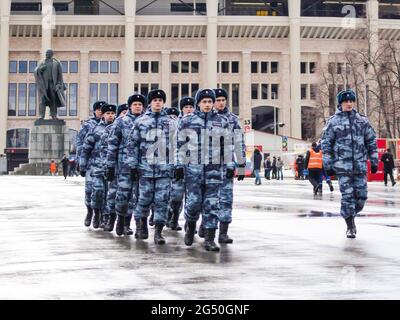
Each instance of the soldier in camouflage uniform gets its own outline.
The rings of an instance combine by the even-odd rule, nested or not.
[[[228,119],[214,110],[215,95],[213,89],[203,89],[196,94],[196,104],[198,108],[195,112],[182,118],[179,122],[177,136],[177,150],[175,176],[178,181],[184,178],[186,183],[185,218],[185,244],[189,246],[193,244],[196,227],[196,223],[201,214],[204,222],[205,234],[204,246],[207,251],[219,251],[219,247],[214,242],[216,230],[218,226],[219,206],[219,188],[225,174],[230,180],[234,174],[234,164],[232,160],[232,156],[224,157],[224,149],[220,142],[229,134],[232,139]],[[226,165],[226,172],[222,169]],[[227,159],[226,163],[221,158]]]
[[[356,238],[355,216],[362,210],[367,199],[367,161],[369,158],[371,165],[371,172],[376,174],[378,167],[378,156],[375,132],[369,122],[367,117],[359,114],[354,108],[356,97],[354,90],[346,90],[339,93],[337,97],[339,106],[334,116],[329,119],[323,131],[322,146],[324,167],[328,176],[337,175],[340,189],[342,195],[341,206],[341,214],[345,220],[347,225],[347,230],[346,234],[348,238]]]
[[[90,206],[94,211],[93,226],[96,230],[99,227],[101,218],[101,210],[104,208],[107,186],[105,178],[105,164],[108,142],[108,137],[115,117],[116,107],[115,105],[106,104],[102,106],[103,119],[99,123],[86,137],[81,152],[80,162],[79,163],[81,172],[88,172],[88,164],[90,164],[90,173],[93,180],[93,190],[92,190]]]
[[[183,229],[178,224],[180,213],[182,209],[185,190],[185,183],[183,179],[176,181],[176,179],[172,179],[171,184],[171,190],[169,204],[169,217],[168,226],[173,230],[179,231]],[[180,100],[180,108],[181,112],[177,118],[178,123],[183,116],[194,112],[195,102],[193,98],[189,97],[185,97]]]
[[[105,221],[107,222],[103,230],[110,232],[113,230],[116,217],[115,204],[116,197],[117,191],[117,179],[112,179],[112,181],[108,181],[108,189],[106,199],[106,208],[107,218]],[[128,111],[129,107],[126,103],[118,106],[116,116],[117,119],[124,117]],[[109,134],[106,141],[107,145],[107,149],[105,149],[106,154],[105,155],[105,162],[107,162],[108,144],[109,137],[112,135],[115,128],[116,121],[114,121]],[[114,217],[111,220],[110,217]]]
[[[225,116],[228,120],[233,134],[232,145],[234,160],[238,168],[238,181],[244,180],[244,171],[246,159],[246,147],[244,143],[244,135],[238,117],[230,111],[227,105],[228,95],[224,88],[214,89],[216,101],[214,106],[218,113]],[[228,229],[229,225],[232,221],[233,190],[233,178],[229,178],[224,175],[220,190],[220,207],[219,218],[220,224],[218,241],[221,243],[232,243],[233,241],[228,235]],[[226,171],[226,164],[223,169]]]
[[[93,104],[93,116],[83,123],[79,131],[76,139],[77,155],[77,162],[79,168],[79,162],[80,156],[85,138],[88,133],[99,123],[102,118],[101,107],[107,103],[104,101],[98,101]],[[84,172],[85,173],[80,172],[81,176],[85,178],[85,204],[87,208],[87,215],[85,219],[85,226],[90,226],[92,219],[93,214],[93,210],[90,205],[91,199],[92,187],[93,189],[92,179],[90,173],[90,163],[88,163],[87,166],[88,171]]]
[[[140,222],[139,239],[148,239],[148,233],[147,218],[149,214],[150,208],[153,204],[155,229],[154,238],[154,242],[159,245],[165,244],[165,240],[162,235],[162,231],[167,221],[169,196],[170,190],[170,181],[173,170],[174,163],[173,151],[171,145],[174,141],[174,137],[176,130],[176,126],[175,121],[168,116],[164,108],[166,97],[165,91],[160,90],[151,90],[148,95],[148,101],[151,107],[136,121],[130,136],[128,147],[128,163],[131,169],[131,177],[132,181],[139,181],[140,188],[138,202],[136,208],[137,214],[140,215]]]
[[[146,99],[143,95],[136,93],[128,98],[128,102],[129,110],[125,117],[116,120],[113,132],[110,136],[107,157],[107,169],[106,174],[108,182],[117,179],[117,193],[115,202],[116,214],[118,218],[116,229],[116,233],[120,236],[124,234],[131,235],[130,225],[131,217],[129,207],[133,207],[133,202],[137,199],[133,199],[136,194],[137,184],[131,181],[129,168],[127,164],[128,146],[129,136],[132,129],[137,118],[141,116],[144,107],[146,103]],[[116,217],[112,215],[108,224],[107,231],[112,231]]]

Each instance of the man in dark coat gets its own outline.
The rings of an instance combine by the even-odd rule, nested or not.
[[[61,162],[63,170],[63,175],[65,179],[67,178],[68,174],[68,172],[69,160],[65,154],[64,154],[62,159]]]
[[[386,152],[382,155],[381,160],[384,164],[384,183],[386,187],[387,185],[387,175],[389,175],[392,183],[392,185],[393,187],[396,183],[393,176],[394,163],[393,156],[391,153],[391,150],[388,148]]]
[[[52,49],[48,49],[46,52],[46,59],[40,63],[34,71],[35,80],[38,88],[40,105],[39,106],[40,119],[44,119],[45,115],[46,106],[49,106],[52,119],[57,119],[57,109],[66,106],[66,99],[65,95],[66,85],[64,84],[61,63],[57,59],[53,58],[54,53]]]

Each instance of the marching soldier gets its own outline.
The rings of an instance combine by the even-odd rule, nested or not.
[[[228,119],[212,109],[215,102],[215,95],[213,89],[203,89],[196,94],[196,104],[198,108],[195,112],[182,118],[178,124],[177,141],[177,154],[175,176],[178,181],[185,178],[186,186],[185,217],[186,222],[184,242],[188,246],[192,245],[196,228],[196,223],[201,214],[204,222],[205,236],[204,246],[207,251],[220,251],[214,240],[219,218],[219,188],[225,174],[230,180],[234,174],[234,164],[230,156],[227,163],[221,161],[221,148],[220,140],[230,133]],[[226,163],[226,172],[222,169]]]
[[[231,147],[234,152],[233,154],[235,162],[239,169],[238,176],[238,181],[244,180],[244,171],[246,160],[246,147],[244,143],[244,135],[238,117],[230,111],[227,105],[228,95],[224,88],[214,89],[216,101],[214,106],[218,113],[224,116],[228,119],[232,132],[233,138],[231,141]],[[232,221],[233,190],[233,177],[231,178],[224,174],[220,190],[220,212],[219,217],[220,225],[218,243],[232,243],[233,241],[228,235],[228,231],[229,225]],[[226,171],[226,164],[223,169]]]
[[[107,103],[104,101],[98,101],[93,104],[93,116],[83,123],[81,128],[78,133],[76,141],[77,151],[77,162],[79,167],[80,157],[84,141],[86,136],[100,121],[102,117],[101,107]],[[92,219],[93,214],[93,210],[90,205],[91,199],[92,190],[93,186],[91,177],[90,170],[83,173],[80,172],[81,176],[85,178],[85,204],[87,208],[87,215],[85,219],[85,226],[89,227]],[[88,163],[86,168],[90,169],[90,163]],[[80,167],[78,170],[80,171]]]
[[[371,172],[376,173],[378,169],[378,156],[375,132],[369,122],[368,118],[359,114],[354,108],[356,99],[356,93],[352,90],[346,90],[340,92],[337,97],[339,106],[335,114],[328,121],[323,131],[322,146],[324,167],[328,176],[337,175],[342,196],[341,205],[341,215],[345,219],[347,226],[347,230],[346,234],[348,238],[356,238],[356,231],[355,218],[358,213],[361,212],[367,199],[367,158],[371,163]]]
[[[93,228],[97,229],[99,227],[101,218],[101,211],[104,207],[106,194],[105,168],[105,164],[108,136],[114,120],[116,111],[116,105],[104,104],[101,109],[103,115],[103,119],[99,123],[86,137],[81,152],[80,163],[80,169],[83,176],[89,169],[93,182],[93,188],[90,205],[94,211],[93,224]],[[90,224],[90,221],[85,221],[85,225]]]
[[[113,231],[115,221],[118,216],[116,231],[117,235],[121,236],[125,231],[128,236],[131,218],[128,214],[128,207],[131,202],[136,200],[133,197],[133,187],[137,188],[137,184],[133,184],[130,178],[130,174],[129,167],[125,164],[127,163],[128,149],[127,150],[129,135],[136,120],[142,115],[143,109],[146,103],[146,99],[143,95],[136,93],[128,98],[128,103],[129,109],[125,117],[116,120],[113,132],[110,136],[107,157],[107,168],[106,172],[107,180],[110,181],[117,179],[117,193],[115,203],[116,215],[111,215],[107,227],[107,231]]]
[[[166,100],[166,95],[164,91],[160,90],[151,90],[148,95],[148,101],[151,105],[146,112],[137,120],[131,133],[128,148],[128,163],[131,170],[131,179],[136,182],[139,181],[139,199],[135,210],[140,218],[139,239],[148,239],[148,232],[147,219],[151,207],[153,204],[155,229],[154,238],[154,243],[160,245],[165,244],[165,240],[162,235],[162,231],[167,222],[169,194],[170,192],[170,183],[173,167],[173,155],[170,144],[174,142],[173,137],[176,130],[175,121],[168,116],[164,108]]]

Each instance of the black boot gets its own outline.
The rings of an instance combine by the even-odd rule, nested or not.
[[[330,190],[330,192],[333,192],[334,191],[334,187],[333,186],[332,181],[328,181],[327,183],[328,183]]]
[[[84,225],[87,227],[89,227],[91,224],[93,213],[93,209],[91,207],[87,206],[87,213],[86,217],[84,221]]]
[[[196,227],[196,221],[190,221],[185,223],[185,232],[184,241],[187,246],[191,246],[193,244]]]
[[[135,218],[135,222],[136,228],[134,237],[136,238],[134,239],[139,239],[140,235],[140,220],[139,218]]]
[[[178,223],[180,212],[179,213],[179,208],[175,208],[172,215],[170,222],[170,228],[175,231],[179,231],[182,230]]]
[[[164,227],[164,225],[160,223],[156,223],[155,226],[154,240],[155,244],[160,245],[161,245],[165,244],[165,240],[162,235],[162,231]]]
[[[112,214],[110,214],[110,216],[105,227],[104,226],[104,231],[111,232],[113,231],[115,222],[116,220],[116,214],[114,213]]]
[[[142,239],[148,239],[148,232],[147,217],[145,217],[140,219],[140,229],[139,238]]]
[[[104,230],[105,227],[108,221],[109,217],[109,215],[105,215],[102,210],[101,212],[100,210],[100,228]]]
[[[100,224],[100,209],[94,209],[93,226],[94,229],[98,229]]]
[[[205,232],[205,239],[204,246],[207,251],[214,251],[216,252],[220,250],[220,249],[214,241],[215,237],[216,229],[206,229]]]
[[[356,238],[356,232],[355,228],[354,219],[353,217],[349,217],[345,219],[347,225],[347,229],[346,234],[347,238]]]
[[[124,226],[124,235],[133,235],[133,231],[130,227],[131,220],[132,216],[127,216],[125,217]]]
[[[227,233],[228,232],[229,224],[227,223],[220,223],[220,228],[218,242],[220,243],[224,243],[228,244],[233,243],[233,239],[230,238]]]
[[[201,223],[199,227],[198,234],[200,238],[204,238],[205,236],[205,231],[203,221],[201,221]]]
[[[118,215],[117,219],[116,228],[116,232],[118,236],[119,236],[123,235],[124,231],[124,223],[125,217],[120,215]]]
[[[149,224],[150,226],[154,226],[154,213],[152,210],[149,220]],[[146,220],[146,226],[147,224],[147,218]]]
[[[172,219],[173,215],[173,211],[172,208],[169,208],[168,211],[167,220],[166,227],[171,228]]]

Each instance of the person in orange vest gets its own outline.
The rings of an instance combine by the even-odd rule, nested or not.
[[[321,177],[323,168],[323,164],[322,151],[318,147],[316,142],[312,142],[312,148],[307,152],[305,162],[305,166],[308,170],[309,174],[308,173],[310,183],[313,185],[314,196],[318,194],[322,195],[322,184],[320,184]]]
[[[55,175],[57,168],[56,164],[54,160],[51,160],[50,168],[50,172],[52,176],[56,176]]]

